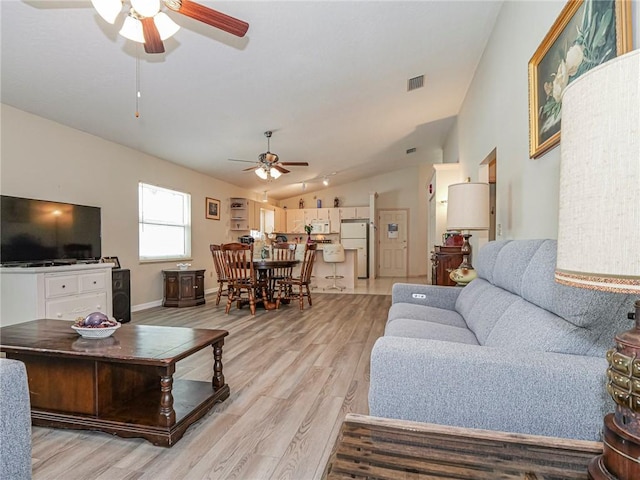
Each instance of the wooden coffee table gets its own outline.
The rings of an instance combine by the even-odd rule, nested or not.
[[[602,443],[452,427],[348,414],[343,424],[323,477],[327,479],[452,479],[485,480],[506,479],[549,480],[588,479],[587,466],[591,459],[602,452]]]
[[[224,379],[222,361],[222,347],[228,331],[125,324],[110,337],[103,339],[84,339],[70,328],[70,321],[42,319],[0,328],[0,349],[10,358],[26,363],[30,393],[32,424],[40,426],[97,430],[125,437],[142,437],[157,445],[170,447],[180,439],[188,427],[207,413],[216,402],[221,402],[229,396],[230,390]],[[207,347],[213,347],[212,382],[173,379],[177,362]]]

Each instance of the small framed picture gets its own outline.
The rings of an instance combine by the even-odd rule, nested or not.
[[[214,220],[220,220],[220,202],[219,200],[207,197],[206,200],[206,218]]]
[[[113,268],[119,269],[120,267],[121,269],[120,263],[118,259],[118,257],[102,257],[101,259],[101,263],[111,263],[115,264]]]

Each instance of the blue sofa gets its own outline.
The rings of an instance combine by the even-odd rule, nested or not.
[[[0,357],[0,479],[23,480],[28,480],[32,478],[31,449],[31,430],[30,401],[26,369],[24,363]]]
[[[395,283],[384,336],[377,340],[372,350],[369,401],[370,415],[449,425],[599,441],[603,417],[614,405],[606,391],[606,351],[613,346],[614,334],[632,327],[626,315],[633,307],[632,296],[567,287],[554,282],[557,241],[551,240],[492,241],[480,249],[473,262],[479,277],[463,288]]]

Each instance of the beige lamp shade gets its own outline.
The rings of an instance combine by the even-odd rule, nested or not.
[[[447,210],[447,230],[488,230],[490,225],[489,208],[489,183],[468,182],[452,184],[448,187]]]
[[[563,96],[559,206],[558,251],[556,280],[562,283],[585,288],[640,294],[640,50],[635,50],[591,70],[569,85]]]

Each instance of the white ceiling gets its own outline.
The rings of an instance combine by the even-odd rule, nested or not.
[[[336,171],[331,180],[334,185],[420,163],[439,161],[443,141],[457,114],[498,13],[501,1],[358,1],[219,2],[204,0],[200,3],[250,23],[247,37],[240,39],[176,13],[167,13],[183,28],[165,43],[166,54],[146,55],[142,47],[118,35],[120,19],[113,27],[102,20],[87,1],[1,0],[2,72],[1,98],[4,103],[232,183],[278,199],[298,195],[303,181],[309,182],[307,191],[322,188],[319,179]],[[270,148],[284,161],[308,161],[310,167],[291,167],[292,172],[268,184],[251,172],[241,172],[251,164],[228,161],[232,159],[255,160],[266,148],[265,130],[274,130]],[[424,73],[426,87],[407,93],[407,79]],[[139,55],[140,117],[135,119],[136,62]],[[410,148],[418,149],[412,155],[404,153]]]

